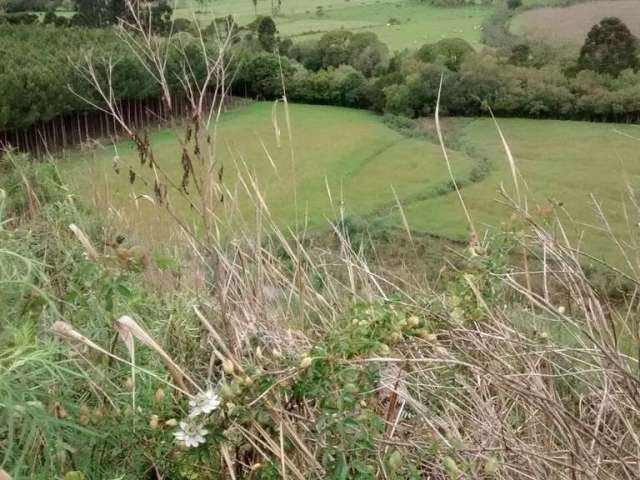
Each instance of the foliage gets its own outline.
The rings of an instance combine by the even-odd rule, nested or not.
[[[237,90],[241,92],[244,91],[254,97],[268,99],[273,99],[281,97],[284,93],[283,88],[283,80],[285,85],[288,84],[294,70],[292,66],[284,58],[282,62],[276,54],[262,53],[257,55],[247,58],[242,61],[234,83]]]
[[[76,0],[76,6],[77,14],[71,19],[71,23],[77,26],[93,28],[106,27],[112,25],[116,25],[131,20],[131,14],[127,5],[126,0]],[[147,23],[155,33],[162,34],[167,34],[170,30],[173,13],[173,9],[167,0],[154,0],[145,6],[144,12],[142,20],[146,26]]]
[[[588,34],[584,44],[581,49],[578,64],[579,68],[591,70],[603,74],[609,74],[616,77],[620,75],[624,70],[629,69],[636,71],[640,66],[638,46],[639,40],[633,35],[625,24],[617,18],[611,17],[603,19],[599,24],[594,25]]]
[[[258,20],[257,29],[258,39],[265,51],[272,53],[277,43],[277,29],[275,23],[271,17],[262,17]]]
[[[113,24],[116,20],[112,6],[112,0],[77,0],[76,5],[77,13],[73,20],[74,25],[96,28],[107,26]]]
[[[487,105],[498,115],[523,117],[636,122],[640,116],[637,102],[631,101],[637,94],[636,73],[621,75],[623,67],[634,71],[638,61],[631,47],[633,38],[617,38],[616,42],[630,42],[629,48],[595,47],[595,33],[579,59],[568,59],[540,43],[508,43],[508,49],[478,53],[464,40],[453,38],[424,45],[414,53],[400,52],[391,57],[387,48],[374,33],[339,30],[326,33],[317,39],[298,42],[280,41],[272,17],[257,17],[242,39],[237,23],[226,18],[212,23],[204,32],[207,42],[215,42],[216,31],[234,31],[233,52],[230,56],[237,71],[231,87],[235,94],[267,99],[279,98],[283,92],[280,64],[290,100],[362,108],[414,117],[432,114],[440,78],[444,74],[445,87],[441,105],[443,113],[466,116],[487,115]],[[75,46],[101,44],[100,50],[91,53],[100,59],[111,57],[116,60],[113,76],[117,100],[146,98],[158,95],[158,89],[129,49],[123,47],[113,30],[65,29],[64,34],[53,29],[0,25],[0,36],[6,46],[0,71],[0,129],[23,127],[86,108],[86,104],[76,94],[96,102],[95,93],[78,74],[72,63],[82,60],[86,52]],[[167,76],[171,89],[180,90],[184,59],[179,51],[197,48],[196,27],[184,19],[174,23],[174,32],[184,32],[172,40],[175,47],[169,49]],[[152,10],[152,24],[159,33],[169,30],[170,8],[158,2]],[[587,59],[598,57],[600,64],[589,63],[589,68],[603,75],[576,74],[588,64]],[[65,25],[63,18],[46,14],[46,24]],[[280,63],[272,54],[276,44],[284,57]],[[609,58],[603,52],[625,52]],[[202,69],[194,69],[197,78]]]
[[[468,43],[461,39],[457,38],[451,39],[443,39],[434,44],[426,44],[419,49],[416,53],[416,58],[425,63],[440,63],[446,66],[449,70],[458,71],[466,56],[473,53],[474,49]]]
[[[2,190],[8,194],[10,218],[0,226],[0,278],[3,284],[0,299],[3,308],[0,314],[0,391],[2,398],[0,409],[0,442],[3,446],[3,465],[17,478],[53,478],[78,468],[89,477],[114,477],[124,468],[137,476],[143,473],[144,452],[136,446],[154,434],[147,423],[124,411],[126,406],[118,400],[109,401],[101,394],[86,396],[96,381],[81,370],[73,356],[61,350],[49,333],[52,322],[71,315],[80,328],[90,328],[93,335],[108,343],[109,323],[114,312],[124,308],[146,313],[159,306],[148,294],[141,291],[134,280],[137,275],[120,268],[106,269],[88,260],[81,246],[70,237],[68,223],[79,223],[96,241],[104,231],[69,197],[51,164],[32,164],[29,159],[12,157],[11,162],[3,161]],[[126,377],[127,371],[105,368],[101,381],[108,375],[110,382],[121,383]],[[127,424],[137,423],[136,433],[120,431],[123,421]],[[101,455],[103,462],[94,457],[96,450],[105,449]]]
[[[51,163],[47,162],[31,165],[25,157],[1,156],[0,161],[0,187],[7,197],[4,203],[4,214],[12,217],[15,216],[19,217],[36,211],[40,202],[51,203],[63,201],[64,195],[61,187],[62,181],[55,166]]]
[[[60,15],[56,15],[53,11],[49,11],[45,13],[45,14],[42,20],[43,25],[52,25],[56,27],[64,27],[69,26],[69,19],[66,17]]]
[[[315,72],[308,72],[298,73],[292,78],[289,93],[290,97],[296,101],[305,103],[348,106],[349,107],[359,107],[363,106],[365,92],[366,80],[362,74],[352,67],[347,65],[342,65],[336,69],[332,68]]]
[[[31,13],[14,13],[0,16],[0,27],[4,23],[11,25],[31,25],[37,23],[39,19],[38,15]]]
[[[318,471],[322,478],[418,480],[426,475],[438,478],[518,478],[511,470],[527,471],[535,478],[557,466],[555,459],[540,463],[540,453],[502,451],[479,454],[474,445],[521,441],[564,459],[580,453],[565,450],[578,441],[589,445],[594,436],[586,426],[598,415],[600,404],[575,410],[576,403],[601,399],[600,374],[614,382],[618,396],[606,400],[612,416],[602,422],[632,429],[639,413],[629,406],[637,392],[617,375],[630,369],[592,352],[595,348],[631,361],[617,346],[606,346],[593,328],[581,326],[581,322],[595,322],[586,294],[603,311],[601,302],[588,285],[580,300],[571,303],[580,320],[510,278],[521,271],[513,260],[521,249],[527,222],[521,221],[457,253],[462,259],[440,292],[425,287],[411,292],[393,289],[366,298],[346,291],[333,319],[325,324],[310,314],[304,337],[289,351],[265,335],[247,335],[234,355],[226,346],[239,332],[227,333],[212,313],[218,335],[205,341],[201,326],[192,319],[193,291],[163,288],[157,295],[144,275],[112,262],[101,247],[98,260],[87,258],[81,244],[67,232],[69,221],[81,223],[95,245],[106,245],[108,226],[96,222],[64,193],[46,200],[38,193],[40,209],[30,218],[17,211],[20,221],[0,230],[0,271],[3,284],[0,300],[10,308],[0,313],[0,394],[0,442],[3,446],[3,468],[16,478],[144,478],[150,469],[158,476],[180,480],[222,478],[232,467],[236,478],[280,479],[282,471]],[[134,383],[129,366],[88,345],[112,345],[108,352],[126,358],[128,351],[113,331],[111,322],[123,312],[135,316],[192,378],[214,378],[215,386],[189,399],[166,386],[161,363],[145,348],[136,349],[135,360],[139,370]],[[580,463],[591,471],[635,472],[609,450],[613,447],[626,451],[638,446],[633,434],[616,430],[605,434],[594,446],[615,460],[604,463],[583,452]],[[190,449],[175,441],[177,418],[191,421],[202,396],[216,400],[198,417],[208,429]],[[71,318],[75,329],[89,336],[55,339],[50,331],[55,320]],[[39,167],[20,157],[4,173],[17,177],[37,178],[29,169]],[[349,221],[340,230],[355,237],[360,227]],[[287,316],[287,335],[304,335]],[[568,272],[586,283],[594,272]],[[278,265],[279,280],[297,272]],[[550,237],[547,245],[556,259],[557,245]],[[566,468],[559,478],[570,479],[574,470]],[[11,189],[11,196],[24,196],[28,191]],[[534,243],[527,251],[540,262]],[[558,279],[557,290],[574,284]],[[524,395],[539,385],[537,396]],[[523,454],[538,460],[522,463]],[[213,361],[209,341],[216,344]],[[487,413],[497,408],[502,417]],[[635,353],[636,338],[628,344]],[[45,192],[33,181],[35,192]],[[537,299],[535,311],[528,301]],[[548,409],[540,410],[541,397]]]
[[[315,71],[332,67],[337,67],[341,65],[350,65],[369,77],[380,74],[387,68],[389,60],[388,48],[380,41],[375,34],[367,32],[353,33],[346,30],[337,30],[325,34],[317,41],[309,41],[296,44],[290,49],[289,56],[301,63],[308,69]]]
[[[75,111],[82,111],[90,108],[80,97],[99,103],[95,92],[79,73],[75,65],[84,62],[87,54],[99,65],[99,70],[103,71],[106,60],[112,58],[115,64],[113,71],[114,96],[116,100],[153,97],[159,95],[159,89],[130,49],[120,41],[116,31],[109,29],[90,29],[77,27],[60,29],[46,28],[39,26],[13,26],[0,24],[0,38],[4,47],[0,55],[2,62],[0,66],[0,130],[23,127]],[[172,46],[168,51],[167,74],[172,89],[178,90],[181,86],[179,79],[184,61],[181,50],[188,52],[199,45],[192,36],[174,36]],[[95,45],[100,45],[100,49],[91,48]],[[200,73],[197,67],[193,73]]]
[[[8,0],[0,5],[4,6],[4,10],[8,13],[28,12],[49,11],[53,10],[62,4],[62,0]]]
[[[214,37],[218,35],[226,36],[230,34],[234,42],[240,41],[238,37],[240,27],[233,16],[227,15],[229,16],[215,18],[203,31],[204,37]],[[176,22],[178,18],[173,21]]]
[[[527,44],[519,44],[512,47],[510,56],[509,63],[519,66],[526,66],[530,64],[532,57],[531,51],[531,47]]]

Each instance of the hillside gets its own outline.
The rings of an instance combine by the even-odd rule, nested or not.
[[[225,115],[219,131],[218,153],[225,168],[224,183],[246,215],[242,222],[253,226],[255,217],[241,179],[256,178],[272,216],[280,226],[291,227],[298,221],[313,229],[341,216],[362,216],[389,226],[401,227],[403,222],[397,208],[395,190],[412,229],[458,240],[466,239],[468,231],[457,197],[451,190],[442,153],[433,137],[407,136],[388,128],[378,116],[365,112],[334,107],[290,105],[294,159],[293,164],[282,104],[278,108],[279,139],[274,128],[271,103],[254,103]],[[607,220],[616,234],[630,239],[635,237],[634,221],[625,217],[625,189],[634,185],[640,175],[638,152],[640,128],[628,125],[538,120],[500,119],[499,123],[518,163],[533,212],[548,212],[551,207],[565,219],[572,238],[582,238],[585,249],[614,262],[620,255],[605,248],[610,239],[597,215],[597,203],[607,214]],[[448,119],[445,136],[448,143],[456,177],[463,187],[463,195],[477,224],[494,229],[504,220],[506,210],[500,206],[499,186],[503,185],[512,194],[512,180],[505,151],[491,119]],[[105,212],[113,210],[147,238],[164,238],[168,235],[166,217],[148,214],[155,208],[146,200],[131,201],[139,192],[129,182],[125,166],[136,159],[135,151],[125,142],[112,147],[107,145],[91,154],[75,152],[62,164],[63,177],[72,185],[77,185],[82,196]],[[162,146],[159,159],[178,183],[181,173],[178,132],[160,130],[152,134],[152,141]],[[123,171],[117,176],[113,169],[113,157],[117,151]],[[83,182],[87,175],[97,180],[90,185]],[[178,211],[188,212],[184,204]],[[474,167],[478,178],[471,176]]]
[[[0,67],[0,480],[638,480],[640,412],[640,43],[630,2],[586,2],[567,7],[564,0],[193,0],[134,2],[127,0],[0,0]],[[511,32],[524,20],[542,29]],[[560,29],[576,43],[571,46],[553,36]],[[598,19],[610,10],[625,18]]]
[[[447,184],[448,174],[437,145],[424,139],[408,138],[384,125],[376,114],[345,108],[298,105],[290,105],[293,146],[290,142],[283,105],[278,106],[277,125],[272,120],[273,103],[255,103],[226,114],[219,128],[217,149],[224,171],[223,181],[229,192],[228,205],[230,212],[238,203],[245,215],[244,221],[251,225],[255,222],[254,204],[242,183],[254,177],[263,194],[271,215],[281,227],[306,224],[311,228],[316,228],[339,216],[342,208],[346,216],[361,215],[395,204],[394,187],[401,198],[419,195]],[[114,148],[107,146],[90,154],[74,153],[62,165],[62,176],[72,185],[77,185],[85,200],[94,202],[103,212],[115,207],[130,224],[143,229],[144,237],[163,238],[167,235],[166,218],[148,215],[155,208],[144,200],[131,203],[137,187],[130,186],[126,165],[137,160],[135,149],[124,141]],[[157,158],[178,184],[182,171],[177,133],[165,129],[152,133],[152,141],[162,147]],[[469,175],[475,162],[463,153],[453,156],[456,174],[461,180]],[[120,159],[122,172],[117,176],[113,169],[113,158],[116,151]],[[89,185],[83,181],[89,176],[97,181]],[[188,214],[189,208],[183,204],[178,211]],[[281,131],[276,136],[275,126]]]

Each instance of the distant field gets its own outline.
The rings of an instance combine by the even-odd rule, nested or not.
[[[394,205],[393,186],[401,198],[408,198],[431,190],[448,181],[448,176],[437,145],[424,140],[407,138],[382,124],[377,116],[368,112],[334,107],[295,105],[291,107],[295,156],[295,171],[291,160],[283,113],[279,115],[283,141],[278,148],[271,117],[272,103],[255,103],[225,116],[220,129],[219,153],[224,162],[224,183],[236,195],[249,224],[255,219],[252,203],[242,191],[238,165],[246,162],[248,170],[256,176],[274,218],[282,225],[294,225],[296,218],[295,200],[297,191],[298,221],[307,217],[310,226],[325,226],[327,218],[337,218],[339,207],[343,201],[346,215],[362,215]],[[102,210],[121,217],[146,237],[160,240],[172,234],[174,224],[145,200],[132,200],[146,190],[139,185],[130,185],[125,165],[127,161],[136,162],[134,153],[128,141],[117,145],[123,171],[117,176],[112,167],[114,148],[106,148],[91,154],[76,153],[62,163],[62,173],[75,190]],[[152,133],[152,143],[156,145],[156,156],[163,167],[179,184],[181,173],[178,143],[173,131],[166,129]],[[453,156],[456,175],[464,178],[475,164],[467,155],[459,154]],[[188,219],[191,215],[187,206],[178,203],[176,207]],[[262,146],[263,141],[277,168],[272,166]],[[331,190],[332,207],[327,190],[327,184]]]
[[[492,12],[492,7],[477,6],[457,8],[439,8],[407,0],[283,0],[280,14],[275,18],[282,36],[317,36],[319,33],[341,28],[356,30],[373,31],[393,50],[405,48],[416,48],[427,42],[435,42],[443,38],[460,37],[479,47],[482,20]],[[184,0],[178,4],[177,16],[190,17],[196,12],[196,17],[206,23],[216,16],[233,14],[241,24],[247,24],[255,18],[253,3],[249,0],[215,0],[207,2],[194,2]],[[271,15],[271,0],[259,0],[257,14]],[[399,25],[388,25],[390,19],[399,21]],[[318,7],[322,7],[322,13],[318,15]]]
[[[529,36],[552,42],[558,42],[581,45],[591,27],[606,17],[614,16],[622,19],[636,35],[640,35],[640,0],[612,0],[610,1],[597,1],[577,4],[569,7],[554,7],[529,10],[515,17],[511,23],[511,30],[514,34]]]

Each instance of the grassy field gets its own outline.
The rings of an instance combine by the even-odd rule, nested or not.
[[[454,239],[465,239],[468,231],[456,196],[446,189],[447,173],[439,146],[425,139],[408,138],[387,127],[373,114],[344,108],[298,105],[291,106],[295,159],[292,164],[281,111],[279,123],[283,129],[280,147],[275,138],[269,103],[256,103],[227,114],[221,125],[219,151],[225,165],[225,185],[231,192],[241,192],[241,171],[249,171],[257,177],[273,216],[281,226],[308,223],[310,227],[322,226],[327,218],[336,218],[342,203],[347,215],[363,215],[387,225],[401,226],[401,218],[396,208],[392,187],[397,191],[412,228]],[[535,120],[502,119],[501,123],[526,184],[530,212],[544,211],[553,205],[567,221],[574,239],[582,235],[592,251],[616,258],[615,251],[609,255],[610,241],[602,230],[591,195],[600,201],[613,229],[625,238],[635,237],[639,213],[632,208],[625,219],[626,182],[633,186],[640,182],[640,126]],[[498,202],[498,187],[502,182],[509,191],[513,191],[507,160],[494,126],[489,119],[453,121],[446,138],[460,150],[451,149],[456,178],[465,180],[480,158],[486,158],[491,166],[491,173],[478,183],[464,186],[463,194],[478,227],[496,226],[511,216]],[[172,233],[170,225],[148,201],[132,201],[144,189],[129,184],[126,172],[116,175],[112,169],[113,148],[105,148],[91,154],[74,153],[63,165],[63,172],[70,184],[105,211],[121,216],[148,238],[163,239]],[[152,138],[163,166],[179,182],[181,169],[175,132],[166,129],[155,132]],[[248,225],[254,221],[254,211],[246,194],[236,193]],[[135,157],[130,145],[123,143],[116,146],[123,164]],[[261,141],[269,152],[275,165],[267,159]],[[181,205],[182,213],[188,215],[187,206]],[[95,179],[90,185],[85,178]],[[331,202],[326,186],[331,189]]]
[[[272,103],[256,103],[226,115],[221,125],[218,151],[224,163],[224,185],[235,194],[249,225],[254,218],[251,201],[242,193],[241,180],[248,170],[257,177],[272,215],[281,224],[295,225],[296,219],[301,225],[306,216],[311,227],[325,225],[325,218],[336,218],[342,200],[347,215],[362,215],[394,205],[393,186],[401,198],[409,198],[447,183],[447,172],[436,145],[425,140],[407,138],[386,126],[372,113],[342,108],[298,105],[291,106],[295,163],[291,159],[283,115],[280,110],[279,122],[282,129],[281,144],[278,148],[271,117]],[[161,240],[171,235],[173,223],[165,220],[147,200],[131,200],[144,191],[143,186],[129,184],[125,163],[136,159],[132,146],[125,142],[117,146],[123,171],[117,176],[112,167],[114,148],[106,148],[89,155],[77,152],[62,164],[63,174],[71,185],[100,208],[121,217],[147,237]],[[180,154],[175,133],[165,128],[152,134],[152,143],[156,145],[156,155],[164,169],[179,183],[181,176]],[[467,155],[454,155],[454,171],[462,178],[468,175],[474,163]],[[185,216],[189,217],[188,206],[176,204]],[[275,169],[264,152],[262,142],[269,152],[275,165]],[[327,192],[327,184],[331,190],[332,203]]]
[[[582,3],[567,7],[558,7],[534,9],[524,12],[513,19],[510,26],[512,33],[519,35],[524,35],[556,43],[560,42],[576,45],[581,45],[591,27],[605,17],[616,16],[626,23],[634,34],[640,35],[640,6],[637,0],[612,0],[610,1],[603,1]]]
[[[437,8],[426,4],[419,4],[411,0],[360,0],[356,1],[334,0],[283,0],[280,12],[276,19],[281,35],[286,36],[312,38],[320,33],[341,28],[356,30],[373,31],[393,50],[405,48],[416,48],[427,42],[435,42],[443,38],[458,37],[465,39],[475,46],[479,46],[482,20],[492,12],[492,7]],[[234,14],[240,24],[247,24],[255,18],[253,3],[249,0],[221,0],[206,2],[194,2],[186,0],[179,4],[177,15],[190,18],[196,11],[196,17],[204,23],[210,22],[213,17],[229,14]],[[271,0],[258,0],[257,14],[271,15]],[[399,25],[388,25],[390,18],[398,21]],[[321,6],[321,14],[317,11]]]
[[[636,187],[640,181],[640,127],[621,125],[539,120],[501,119],[500,123],[527,187],[526,191],[530,211],[535,214],[546,210],[554,204],[575,239],[582,236],[590,251],[613,260],[618,258],[617,252],[611,250],[611,241],[603,231],[591,194],[601,205],[614,231],[625,239],[637,238],[639,212],[629,204],[625,183]],[[496,225],[509,218],[509,213],[497,201],[500,197],[498,188],[501,183],[513,195],[514,189],[505,153],[493,123],[487,119],[477,119],[467,123],[454,134],[461,146],[473,148],[474,154],[488,158],[493,166],[493,172],[483,181],[463,189],[463,194],[477,226]],[[453,238],[464,239],[467,233],[462,210],[455,195],[448,194],[408,205],[405,212],[414,228],[432,231]],[[397,215],[389,215],[387,222],[396,223],[400,220]],[[625,218],[625,203],[628,210]]]

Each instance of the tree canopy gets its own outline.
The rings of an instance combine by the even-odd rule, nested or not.
[[[260,18],[253,29],[242,29],[228,18],[203,30],[206,36],[226,28],[235,33],[230,52],[233,94],[268,99],[283,95],[281,71],[290,101],[348,106],[413,116],[432,115],[441,76],[445,79],[441,108],[445,114],[471,116],[486,114],[485,103],[498,115],[527,117],[640,122],[640,72],[634,72],[633,62],[618,66],[617,76],[613,76],[610,69],[566,69],[566,63],[546,56],[543,63],[536,62],[533,48],[526,45],[498,54],[488,51],[478,54],[463,40],[449,39],[424,46],[415,52],[397,52],[391,59],[387,47],[371,32],[354,33],[342,30],[326,33],[321,38],[294,43],[277,41],[282,60],[260,40]],[[116,100],[155,98],[159,93],[157,85],[113,28],[90,28],[0,24],[0,130],[21,128],[62,115],[91,108],[80,96],[99,103],[99,99],[74,67],[89,51],[95,60],[100,74],[104,74],[104,59],[111,58],[115,62],[113,81]],[[171,39],[160,37],[160,41],[176,42],[168,49],[167,74],[172,90],[181,91],[180,76],[184,74],[186,58],[196,63],[200,55],[188,53],[201,47],[190,25],[174,25],[174,31],[183,31]],[[204,69],[192,64],[190,70],[198,78]],[[269,27],[262,31],[269,36],[273,30]],[[215,41],[215,34],[204,40]]]
[[[591,70],[600,73],[617,76],[626,69],[638,70],[640,64],[638,57],[638,39],[631,33],[629,29],[620,19],[613,17],[603,19],[599,24],[594,25],[588,34],[585,42],[581,49],[578,64],[581,69]]]

